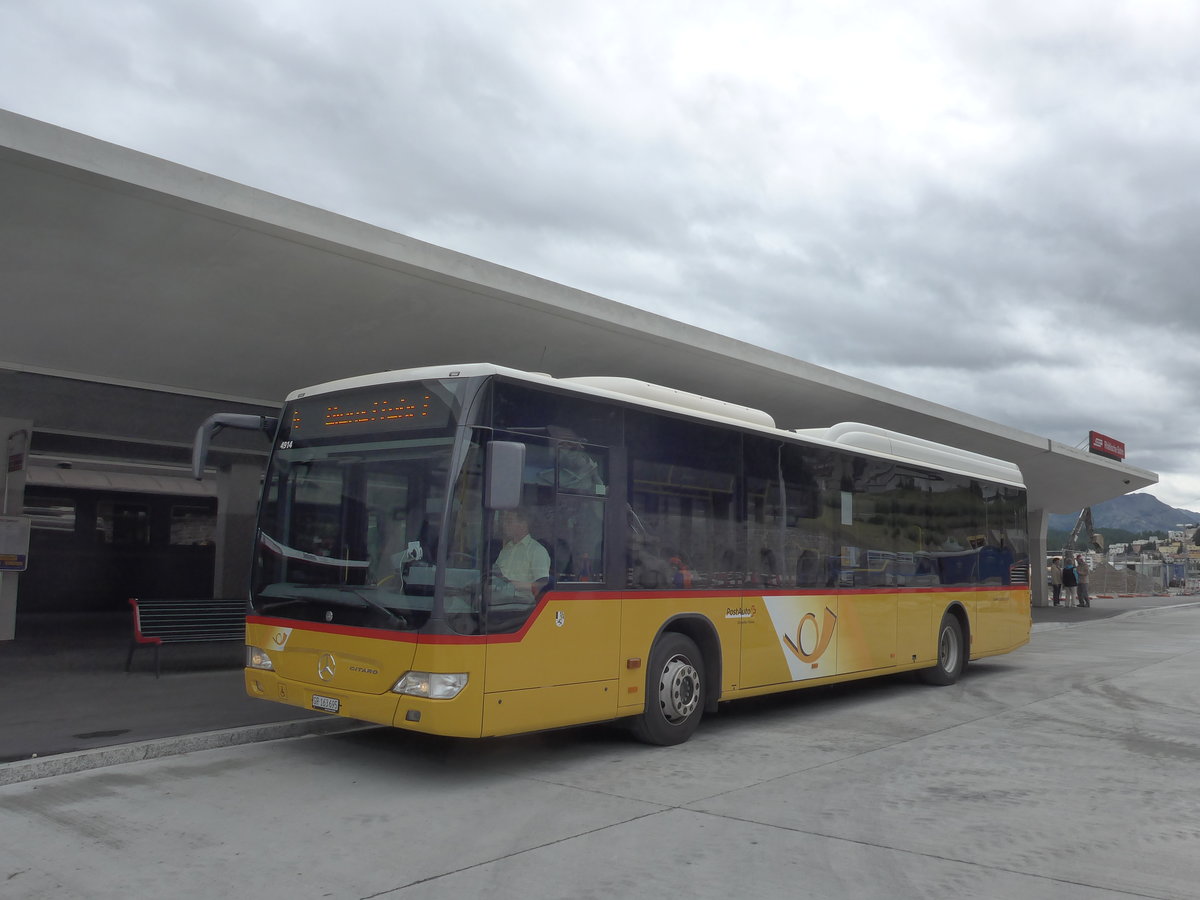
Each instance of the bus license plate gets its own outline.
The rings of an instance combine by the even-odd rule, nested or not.
[[[313,708],[334,713],[338,712],[340,707],[340,703],[339,699],[326,697],[314,694],[312,697],[312,704]]]

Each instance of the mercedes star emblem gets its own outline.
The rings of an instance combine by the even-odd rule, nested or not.
[[[318,662],[317,671],[318,677],[323,681],[329,681],[333,679],[336,673],[336,662],[332,654],[326,653],[321,656]]]

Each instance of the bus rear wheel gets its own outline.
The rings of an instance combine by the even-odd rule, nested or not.
[[[665,633],[655,644],[650,654],[647,674],[645,711],[633,722],[633,731],[636,737],[645,743],[664,746],[678,744],[688,740],[697,728],[704,710],[704,663],[696,645],[690,638],[678,633]]]
[[[965,667],[967,658],[963,628],[958,617],[946,611],[939,625],[937,643],[937,661],[935,665],[919,671],[918,675],[925,683],[935,685],[949,685],[957,682]]]

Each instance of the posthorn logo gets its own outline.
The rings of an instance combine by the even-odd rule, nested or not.
[[[826,606],[822,625],[818,625],[816,614],[810,612],[801,617],[796,630],[796,636],[794,641],[790,635],[784,635],[784,641],[789,650],[805,663],[813,664],[825,653],[831,642],[837,621],[837,615]]]

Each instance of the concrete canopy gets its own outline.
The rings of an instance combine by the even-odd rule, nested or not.
[[[11,113],[0,110],[0,266],[5,316],[0,338],[0,368],[261,405],[276,404],[294,388],[369,372],[426,365],[489,362],[561,376],[621,374],[765,410],[786,428],[817,427],[850,420],[869,423],[1015,462],[1024,472],[1033,509],[1065,513],[1157,482],[1156,474],[605,299]]]

